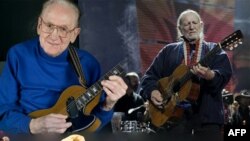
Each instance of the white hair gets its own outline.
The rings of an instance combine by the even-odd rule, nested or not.
[[[182,23],[181,24],[183,16],[189,13],[191,13],[197,16],[197,17],[201,24],[203,22],[200,16],[196,11],[190,9],[186,9],[188,10],[183,11],[179,16],[177,20],[177,28],[176,26],[177,32],[177,39],[180,40],[183,35],[182,34],[179,28],[180,27]],[[203,40],[204,38],[204,33],[203,29],[204,31],[204,27],[203,25],[200,33],[200,39]]]
[[[60,4],[71,7],[75,12],[76,13],[77,21],[76,20],[77,25],[79,25],[80,13],[80,9],[79,11],[78,6],[73,3],[72,0],[50,0],[46,1],[43,5],[42,10],[40,16],[43,15],[44,11],[49,7],[54,4]]]

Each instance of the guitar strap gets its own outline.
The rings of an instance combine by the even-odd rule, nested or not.
[[[70,60],[72,64],[73,65],[76,72],[78,76],[79,82],[84,88],[88,88],[86,86],[86,82],[83,71],[80,61],[79,57],[76,51],[74,46],[73,45],[69,45],[69,48]]]

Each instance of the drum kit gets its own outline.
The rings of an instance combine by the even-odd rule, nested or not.
[[[155,133],[155,132],[152,128],[151,130],[151,125],[149,121],[145,120],[148,118],[144,118],[148,115],[145,115],[140,112],[137,113],[138,119],[136,120],[123,120],[127,118],[124,118],[125,114],[122,112],[115,112],[111,121],[112,129],[113,133],[119,132],[120,133],[127,133],[131,134],[138,133],[147,133],[147,134],[151,133]],[[132,108],[128,110],[128,114],[130,114],[143,107],[145,107],[148,105],[144,103],[144,104],[134,108]],[[146,109],[145,113],[147,111],[147,107]]]
[[[150,128],[150,122],[146,123],[145,122],[141,122],[134,120],[124,120],[126,121],[122,121],[121,124],[121,132],[128,133],[148,133],[153,132],[151,133],[156,132]]]
[[[228,91],[224,90],[223,89],[222,94],[224,106],[225,124],[228,125],[249,125],[250,123],[250,91],[246,90],[243,90],[238,93],[229,93]]]
[[[150,128],[150,122],[146,123],[147,122],[142,122],[135,120],[120,120],[118,124],[114,124],[113,122],[112,129],[113,133],[132,133],[130,134],[139,133],[155,133],[155,131],[154,130]]]

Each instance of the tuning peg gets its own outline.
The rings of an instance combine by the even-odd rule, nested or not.
[[[228,45],[227,49],[230,50],[234,49],[233,48],[233,45],[231,44],[229,45]]]
[[[234,48],[238,47],[238,44],[234,44]]]
[[[239,39],[238,43],[240,44],[244,43],[242,41],[242,39]]]

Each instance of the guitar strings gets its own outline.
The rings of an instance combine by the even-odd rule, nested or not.
[[[81,96],[85,96],[86,95],[82,95],[80,96],[75,100],[69,103],[66,107],[66,109],[72,110],[70,109],[74,108],[75,103],[78,109],[78,107],[77,103],[76,101],[80,99]],[[125,72],[121,67],[120,65],[122,64],[120,62],[119,64],[115,66],[112,70],[112,71],[117,70],[118,72],[119,73],[115,75],[121,75]],[[97,83],[104,79],[106,77],[110,76],[112,74],[112,72],[110,71],[102,77],[98,82],[97,80]],[[84,94],[85,94],[89,91],[88,90],[95,86],[95,84],[91,86]],[[89,101],[87,103],[95,97],[91,97],[90,99],[86,99]],[[99,91],[102,91],[103,89],[101,86]],[[82,110],[83,107],[80,107],[82,108],[77,110],[81,111],[79,110]],[[111,73],[110,75],[107,74],[110,73]],[[118,69],[120,68],[121,70]],[[87,104],[82,104],[85,105]]]

